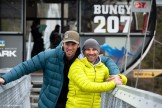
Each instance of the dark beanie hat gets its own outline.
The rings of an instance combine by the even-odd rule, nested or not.
[[[91,38],[89,39],[88,39],[84,42],[82,50],[84,51],[85,49],[89,48],[93,48],[97,50],[98,50],[99,54],[100,52],[100,45],[99,44],[95,39]]]

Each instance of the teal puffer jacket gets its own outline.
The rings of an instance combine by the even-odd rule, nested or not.
[[[20,64],[15,67],[9,72],[2,76],[3,79],[4,77],[5,83],[8,83],[17,79],[23,76],[39,70],[42,69],[43,71],[43,83],[40,94],[38,104],[39,108],[55,108],[60,92],[62,88],[63,80],[63,73],[64,65],[63,60],[64,52],[59,48],[55,48],[57,49],[53,49],[42,52],[30,59]]]

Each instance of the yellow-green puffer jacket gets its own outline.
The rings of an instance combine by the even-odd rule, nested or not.
[[[69,87],[68,100],[66,104],[66,108],[100,108],[100,93],[105,91],[112,90],[115,86],[115,85],[114,81],[106,82],[104,82],[107,77],[108,79],[109,75],[109,71],[107,67],[102,63],[100,62],[94,66],[94,65],[88,62],[86,58],[82,58],[84,59],[76,59],[72,65],[71,65],[68,76],[69,80]]]

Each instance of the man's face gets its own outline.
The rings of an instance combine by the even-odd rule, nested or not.
[[[76,52],[79,47],[79,44],[78,44],[74,42],[67,42],[63,43],[63,46],[65,54],[68,60],[70,60],[74,57]]]
[[[87,57],[88,61],[92,63],[93,65],[96,60],[99,54],[98,50],[97,50],[93,48],[88,48],[84,50],[84,56]]]

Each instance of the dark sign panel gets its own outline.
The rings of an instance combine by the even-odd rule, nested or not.
[[[22,41],[23,39],[22,38],[24,37],[20,36],[0,36],[0,62],[1,60],[0,64],[0,68],[11,68],[19,63],[23,61],[23,41]]]

